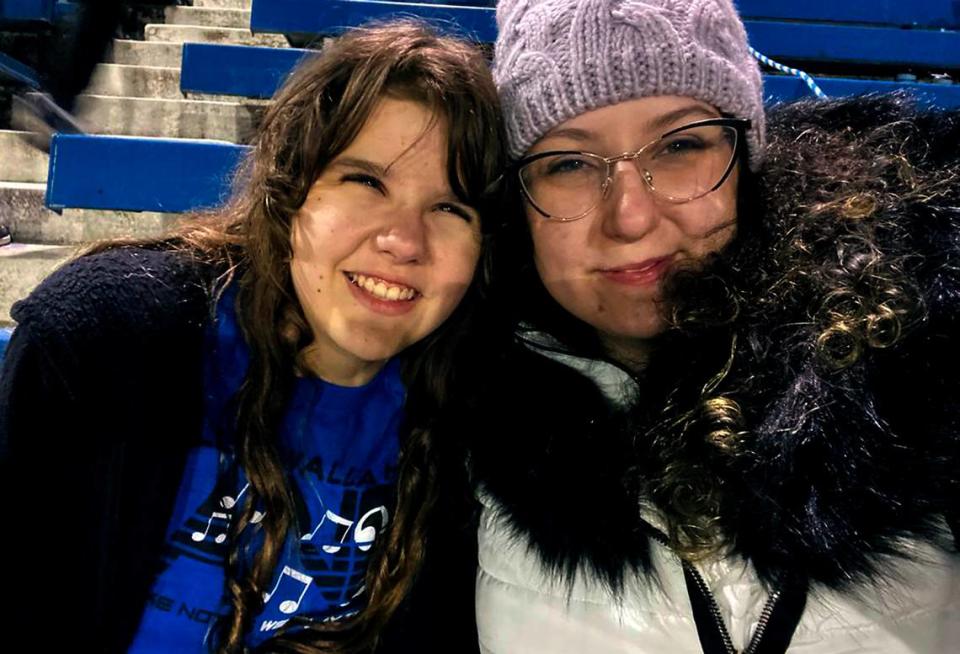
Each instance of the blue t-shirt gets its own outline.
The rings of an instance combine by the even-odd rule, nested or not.
[[[396,360],[392,360],[364,387],[340,387],[315,378],[297,378],[279,435],[281,455],[287,464],[295,503],[296,516],[264,599],[264,609],[255,619],[246,640],[251,647],[259,645],[295,616],[318,620],[335,620],[358,612],[365,603],[363,583],[370,547],[392,517],[399,451],[398,434],[405,395]],[[236,323],[233,308],[235,293],[230,291],[220,301],[215,329],[211,330],[205,363],[206,398],[203,443],[190,451],[173,515],[168,527],[165,566],[157,578],[130,652],[209,652],[210,631],[218,617],[229,612],[224,596],[225,562],[230,549],[227,536],[231,522],[243,509],[249,486],[231,451],[230,425],[236,410],[230,399],[242,381],[249,355]],[[240,536],[249,561],[263,539],[256,525]],[[259,523],[264,514],[257,510],[252,521]]]

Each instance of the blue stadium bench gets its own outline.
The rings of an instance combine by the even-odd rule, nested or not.
[[[816,82],[828,97],[839,97],[872,93],[886,93],[898,90],[905,90],[911,92],[919,102],[944,108],[960,108],[960,84],[947,85],[932,83],[902,82],[883,80],[816,77]],[[764,94],[766,103],[783,102],[813,97],[809,88],[800,78],[788,75],[764,75]]]
[[[0,23],[11,22],[30,22],[53,23],[56,17],[57,0],[0,0]]]
[[[456,0],[443,5],[403,2],[364,0],[325,0],[321,3],[316,0],[254,0],[252,6],[251,31],[291,34],[334,35],[372,20],[380,21],[412,16],[447,28],[452,32],[479,42],[493,42],[497,33],[493,8],[486,6],[457,6]]]
[[[50,209],[76,208],[168,212],[181,212],[219,206],[229,195],[234,175],[247,147],[224,142],[204,140],[150,138],[114,136],[55,134],[51,143],[46,201]]]
[[[742,17],[746,19],[764,19],[821,22],[873,24],[896,26],[911,26],[937,29],[941,28],[960,29],[960,3],[956,0],[871,0],[864,1],[838,0],[734,0]]]
[[[773,59],[784,59],[794,61],[813,61],[833,63],[910,66],[939,70],[960,69],[960,31],[909,29],[887,27],[749,20],[745,22],[751,46]]]
[[[313,50],[275,48],[248,46],[186,43],[183,48],[183,61],[181,77],[181,90],[188,92],[242,96],[256,98],[270,98],[302,58],[311,54]],[[817,82],[828,96],[843,96],[873,92],[887,92],[901,88],[909,90],[922,99],[943,107],[960,107],[960,84],[948,85],[925,83],[907,83],[888,81],[817,77]],[[780,75],[764,75],[766,94],[777,102],[809,96],[810,90],[796,77]]]
[[[312,50],[255,46],[185,43],[182,48],[181,91],[186,92],[242,96],[254,98],[269,98],[283,82],[291,71],[303,58],[312,54]]]
[[[745,25],[752,45],[771,58],[798,61],[821,61],[833,63],[913,66],[937,69],[960,69],[960,31],[927,29],[905,30],[897,27],[793,22],[747,19]],[[434,22],[449,23],[455,31],[482,42],[493,42],[496,32],[494,8],[438,5],[371,0],[328,0],[321,6],[314,0],[253,0],[250,29],[261,32],[330,35],[369,21],[413,15]],[[822,8],[818,13],[807,9],[807,15],[824,14],[823,2],[811,3]],[[850,17],[863,17],[865,11],[847,12]],[[787,13],[787,5],[781,2],[781,13]]]

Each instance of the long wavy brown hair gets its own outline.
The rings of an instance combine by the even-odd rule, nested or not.
[[[86,253],[130,244],[181,249],[221,270],[214,297],[230,282],[238,286],[236,313],[250,352],[250,365],[236,399],[236,456],[252,486],[241,517],[232,524],[227,586],[230,608],[216,645],[219,652],[242,651],[244,637],[258,611],[295,516],[287,476],[277,451],[277,435],[301,352],[312,336],[293,289],[290,272],[292,220],[327,164],[353,141],[381,99],[386,96],[420,102],[442,119],[447,131],[449,183],[460,200],[487,214],[487,190],[503,167],[502,138],[496,92],[483,54],[470,44],[437,34],[423,24],[407,21],[355,29],[325,46],[323,52],[304,62],[280,90],[265,113],[250,152],[237,175],[236,192],[223,210],[191,218],[172,234],[161,239],[99,243]],[[282,632],[264,646],[272,651],[321,652],[359,652],[373,650],[381,630],[405,596],[425,554],[425,527],[436,498],[436,460],[431,427],[443,412],[456,380],[450,363],[470,320],[482,274],[478,274],[460,306],[438,330],[403,353],[403,373],[408,395],[400,458],[397,505],[392,523],[373,549],[366,578],[367,606],[354,617],[334,623],[304,625],[305,629]],[[254,508],[265,511],[263,544],[250,562],[238,544],[240,534],[250,526]]]

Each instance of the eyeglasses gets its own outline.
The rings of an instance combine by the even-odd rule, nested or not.
[[[515,165],[523,194],[534,209],[547,219],[559,221],[572,221],[583,217],[600,204],[606,196],[612,183],[616,163],[632,160],[650,191],[656,196],[673,203],[683,203],[702,197],[720,187],[734,169],[743,134],[752,125],[748,119],[717,118],[698,121],[671,130],[634,152],[628,152],[612,157],[603,157],[594,153],[570,150],[541,152],[523,158]]]

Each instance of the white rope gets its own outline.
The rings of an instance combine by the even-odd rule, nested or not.
[[[801,70],[784,65],[774,61],[753,48],[748,46],[750,53],[762,63],[777,70],[796,76],[803,80],[814,94],[817,98],[826,98],[828,97],[809,74]]]

